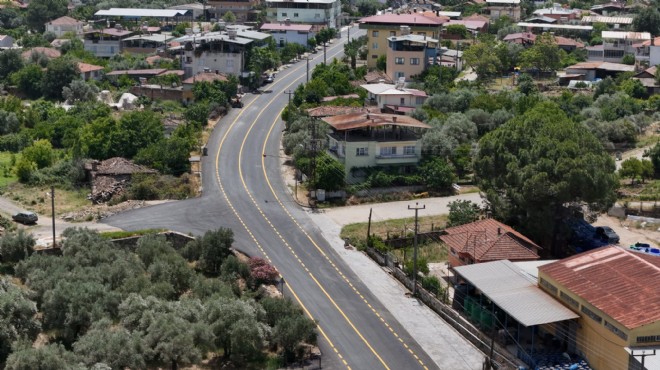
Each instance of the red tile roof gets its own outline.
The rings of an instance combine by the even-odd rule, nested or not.
[[[307,109],[307,114],[311,117],[324,117],[357,113],[366,113],[371,111],[367,108],[362,107],[340,106],[320,106],[313,108]]]
[[[443,24],[443,20],[436,17],[432,18],[417,14],[386,14],[382,15],[376,15],[363,18],[359,20],[360,23],[389,24],[397,25],[426,26],[437,26]]]
[[[348,95],[334,96],[329,96],[322,98],[322,102],[328,102],[333,101],[339,98],[348,99],[358,99],[360,95],[356,94],[346,94]]]
[[[53,20],[49,22],[48,23],[48,24],[53,25],[74,25],[84,23],[76,19],[67,16],[63,16],[61,17]]]
[[[43,47],[35,47],[27,51],[25,51],[21,54],[24,59],[26,59],[30,58],[33,53],[40,53],[44,54],[47,58],[52,59],[53,59],[57,58],[61,56],[61,53],[57,50],[53,48]]]
[[[467,20],[477,20],[487,22],[489,22],[489,18],[485,16],[475,13],[471,15],[462,19]]]
[[[617,321],[628,329],[632,329],[655,322],[660,321],[660,257],[648,255],[627,250],[613,246],[606,246],[539,267],[539,272],[544,274],[591,304]]]
[[[530,32],[524,32],[520,33],[515,33],[506,35],[503,39],[503,41],[514,41],[514,42],[518,40],[526,41],[530,41],[534,42],[536,39],[536,35]]]
[[[223,74],[216,73],[210,72],[203,72],[205,73],[200,73],[194,76],[190,77],[183,81],[184,84],[193,84],[196,82],[203,82],[224,81],[228,81],[228,78]]]
[[[584,44],[575,40],[572,39],[559,36],[555,36],[555,42],[560,46],[574,46],[577,48],[583,48]]]
[[[535,250],[541,248],[523,235],[519,233],[510,227],[493,219],[485,219],[471,223],[445,229],[445,235],[441,235],[440,239],[450,247],[457,251],[468,255],[476,261],[481,262],[500,260],[521,261],[538,259],[539,257]]]
[[[162,74],[168,70],[164,69],[137,69],[135,70],[118,70],[112,71],[106,74],[107,76],[124,75],[151,75],[153,76]]]
[[[103,70],[104,68],[105,67],[84,63],[80,62],[77,64],[80,72],[81,73],[85,73],[94,71]]]

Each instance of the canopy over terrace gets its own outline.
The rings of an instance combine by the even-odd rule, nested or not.
[[[193,21],[193,13],[191,10],[179,9],[149,9],[127,8],[111,8],[106,10],[99,10],[94,14],[96,18],[117,18],[136,21],[140,20],[144,18],[157,19],[164,22],[172,22]]]
[[[521,324],[528,327],[574,319],[580,317],[575,313],[567,308],[537,287],[532,279],[518,267],[508,260],[496,261],[455,267],[456,273],[480,291],[497,306]]]

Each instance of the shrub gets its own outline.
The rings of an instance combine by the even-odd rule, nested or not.
[[[417,272],[426,275],[430,272],[427,261],[425,257],[419,257],[418,255],[417,262]],[[409,277],[413,277],[414,267],[414,260],[411,258],[405,262],[404,271]]]
[[[251,257],[248,263],[251,274],[254,280],[255,286],[259,286],[262,284],[273,284],[277,282],[279,277],[279,273],[275,268],[262,258],[256,257]]]

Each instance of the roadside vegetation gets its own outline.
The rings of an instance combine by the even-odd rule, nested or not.
[[[134,248],[119,248],[97,233],[86,229],[66,229],[61,255],[34,253],[34,239],[22,231],[7,234],[0,238],[1,269],[13,275],[0,276],[0,311],[4,323],[0,328],[0,364],[6,369],[65,368],[72,369],[177,368],[181,366],[198,365],[213,368],[278,368],[309,355],[309,346],[316,342],[315,324],[291,301],[272,293],[279,278],[278,272],[262,259],[244,257],[232,252],[233,234],[228,228],[210,231],[177,250],[162,235],[145,234]],[[40,345],[31,345],[38,336]]]

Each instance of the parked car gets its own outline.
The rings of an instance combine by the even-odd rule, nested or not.
[[[37,214],[33,212],[25,211],[27,212],[19,212],[13,215],[12,214],[12,219],[17,222],[25,224],[34,224],[37,222],[38,218]]]
[[[613,244],[618,244],[620,239],[617,233],[611,228],[607,226],[598,226],[600,227],[596,227],[596,237],[600,238],[602,241]]]

